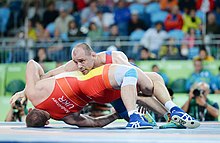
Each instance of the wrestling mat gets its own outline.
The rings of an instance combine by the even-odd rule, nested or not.
[[[78,128],[74,126],[67,125],[62,122],[51,123],[47,127],[43,128],[26,128],[25,123],[10,123],[0,122],[0,142],[18,142],[16,143],[25,142],[37,142],[41,143],[46,142],[52,143],[56,142],[63,143],[73,142],[82,143],[86,143],[90,142],[95,143],[141,143],[149,142],[152,143],[184,143],[188,142],[193,143],[220,143],[220,122],[207,122],[201,123],[200,127],[196,129],[159,129],[158,127],[154,127],[154,129],[125,129],[126,122],[114,122],[103,128]],[[163,123],[158,123],[158,125],[165,124]]]

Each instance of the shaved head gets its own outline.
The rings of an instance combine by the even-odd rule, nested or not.
[[[80,43],[76,45],[72,52],[72,55],[76,53],[76,51],[77,53],[79,49],[85,50],[84,51],[86,55],[91,55],[92,52],[94,52],[92,48],[91,49],[91,45],[90,47],[87,43]]]
[[[94,68],[96,56],[96,54],[90,46],[86,43],[79,43],[81,44],[77,44],[72,51],[72,59],[74,63],[75,63],[78,68],[78,70],[82,72],[83,74],[87,74],[90,70]]]

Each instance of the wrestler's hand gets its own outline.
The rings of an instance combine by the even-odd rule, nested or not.
[[[138,112],[142,114],[146,114],[147,110],[147,108],[143,106],[139,105],[138,105],[137,109],[138,107]]]
[[[13,105],[14,105],[16,100],[20,99],[22,101],[20,101],[22,105],[26,99],[26,97],[24,91],[25,90],[18,92],[13,95],[10,100],[10,104]]]

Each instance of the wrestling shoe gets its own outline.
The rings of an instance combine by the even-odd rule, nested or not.
[[[144,114],[142,114],[143,119],[154,127],[157,126],[156,122],[152,116],[147,112]]]
[[[163,125],[159,126],[159,129],[164,129],[173,128],[179,129],[183,129],[187,128],[182,125],[173,121],[172,122],[171,115],[172,114],[168,113],[164,115],[165,120],[166,118],[167,123]]]
[[[200,126],[200,125],[199,121],[196,120],[186,113],[181,109],[179,107],[175,106],[176,107],[171,108],[171,117],[173,121],[182,125],[187,128],[196,128]]]
[[[130,128],[145,129],[153,129],[152,125],[145,121],[140,114],[134,113],[130,116],[130,119],[126,127],[126,128]]]
[[[172,128],[181,129],[185,129],[187,128],[182,125],[171,120],[171,121],[166,123],[166,124],[159,126],[159,129],[165,129]]]

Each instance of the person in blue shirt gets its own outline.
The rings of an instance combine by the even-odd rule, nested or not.
[[[214,84],[215,88],[214,93],[216,94],[220,94],[220,65],[218,71],[219,69],[219,71],[218,75],[213,79],[215,79],[215,83]]]
[[[153,65],[152,67],[152,71],[157,73],[162,77],[164,81],[166,86],[167,86],[169,82],[169,78],[168,77],[165,73],[161,72],[158,66],[157,65]]]
[[[211,73],[210,71],[203,69],[203,65],[202,60],[198,59],[194,60],[194,68],[195,70],[187,80],[186,85],[186,90],[189,91],[191,87],[194,83],[202,82],[206,82],[210,86],[212,91],[214,91],[216,87],[214,83],[215,83],[214,81],[214,77]]]

